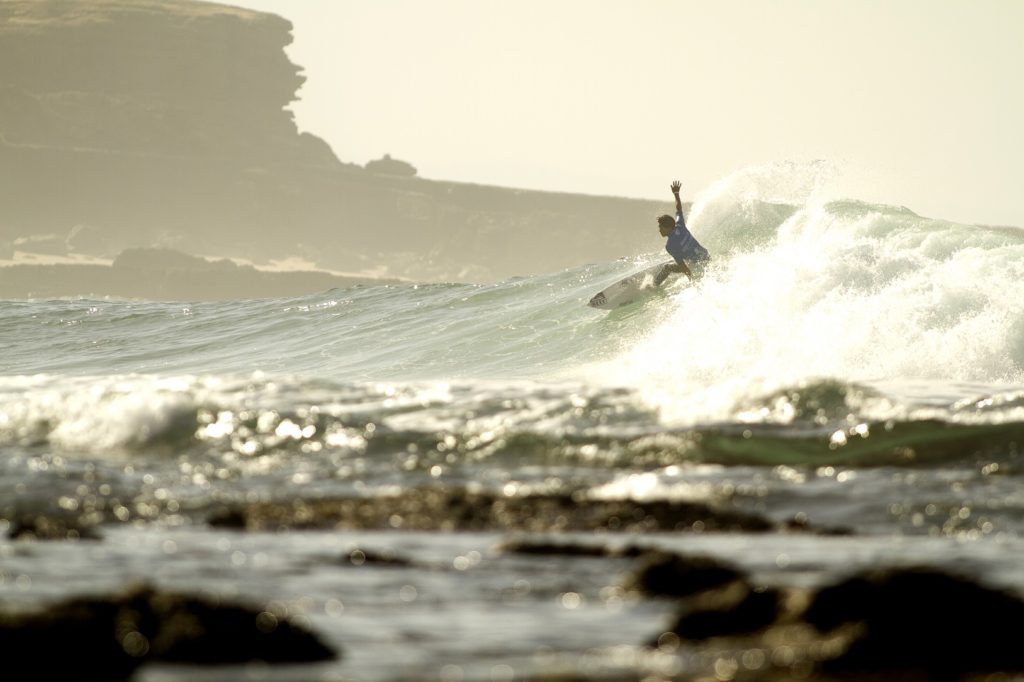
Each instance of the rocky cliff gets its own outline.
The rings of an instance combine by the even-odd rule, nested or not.
[[[408,174],[387,174],[340,161],[326,143],[311,134],[299,134],[288,107],[305,78],[283,51],[292,39],[291,24],[278,16],[188,0],[0,0],[0,253],[44,242],[70,253],[111,258],[131,247],[162,247],[211,256],[241,258],[257,263],[297,256],[326,269],[429,280],[482,281],[560,269],[657,248],[652,216],[670,209],[669,203],[531,191],[427,180]]]

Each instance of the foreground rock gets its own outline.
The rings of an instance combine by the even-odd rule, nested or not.
[[[804,616],[805,620],[821,631],[830,631],[853,626],[856,632],[844,653],[825,664],[826,671],[862,674],[878,670],[923,672],[933,679],[955,679],[971,673],[1005,671],[1024,672],[1024,656],[1019,629],[1024,622],[1024,602],[1016,595],[980,585],[968,579],[925,568],[898,571],[874,571],[857,575],[815,594]]]
[[[147,661],[209,665],[262,661],[270,663],[314,662],[337,658],[337,654],[307,630],[274,613],[244,606],[157,590],[144,586],[111,597],[70,599],[35,613],[0,612],[0,651],[4,651],[4,665],[6,670],[20,670],[33,679],[125,679]]]
[[[13,540],[100,540],[102,537],[95,524],[85,523],[81,518],[72,516],[54,516],[25,514],[14,518],[8,522],[6,537]]]
[[[728,679],[788,679],[797,673],[804,680],[866,680],[885,681],[971,679],[979,675],[1024,672],[1024,651],[1019,644],[1018,625],[1024,621],[1024,603],[1019,596],[979,584],[969,579],[925,567],[866,571],[819,589],[796,589],[752,584],[748,576],[741,576],[724,587],[715,587],[682,602],[678,617],[650,644],[673,651],[685,645],[695,646],[702,656],[714,658],[717,673],[728,668]]]
[[[652,551],[640,557],[637,567],[625,582],[624,588],[649,596],[662,597],[686,597],[726,585],[744,579],[744,574],[737,568],[713,558],[704,556],[681,556],[673,553],[660,551]]]

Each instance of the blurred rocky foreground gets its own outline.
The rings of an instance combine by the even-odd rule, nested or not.
[[[171,248],[190,255],[239,259],[260,266],[274,260],[299,259],[319,269],[378,277],[436,281],[484,282],[610,260],[653,248],[653,217],[672,209],[668,202],[533,191],[422,179],[409,162],[386,156],[362,166],[342,162],[322,139],[298,131],[288,107],[305,78],[283,51],[292,40],[291,23],[277,16],[192,0],[5,0],[0,3],[0,260],[36,253],[112,260],[128,248]],[[80,274],[52,270],[46,279],[70,277],[62,295],[94,293]],[[0,297],[24,296],[8,275],[0,276]],[[121,295],[145,294],[121,288]]]
[[[449,519],[417,531],[494,531],[510,534],[493,551],[539,564],[556,561],[563,566],[562,589],[586,591],[574,583],[581,561],[607,566],[608,592],[633,603],[656,599],[671,606],[669,618],[653,617],[647,641],[624,641],[638,656],[595,676],[540,669],[522,680],[697,680],[845,682],[930,682],[934,680],[1011,680],[1024,673],[1024,657],[1015,625],[1024,619],[1024,603],[1018,595],[964,575],[920,565],[883,566],[825,578],[818,585],[798,586],[767,582],[720,558],[657,548],[658,533],[836,533],[804,524],[777,527],[763,519],[695,503],[611,501],[553,495],[507,498],[473,492],[414,489],[395,496],[325,499],[310,503],[289,502],[244,504],[206,512],[209,526],[241,533],[281,533],[300,529],[338,532],[357,527],[399,533],[411,528],[393,519]],[[329,661],[344,656],[344,648],[281,605],[235,596],[201,596],[142,583],[118,592],[58,599],[31,609],[0,604],[0,648],[12,670],[30,670],[37,679],[129,679],[144,665],[214,666],[261,661],[271,666]],[[37,542],[104,543],[104,527],[133,519],[98,521],[41,515],[8,518],[6,539],[26,552]],[[357,547],[346,554],[322,557],[322,570],[336,572],[401,570],[432,579],[462,580],[459,569],[368,547]],[[592,538],[566,537],[565,530],[588,530]],[[551,595],[542,589],[536,598],[538,611]],[[494,594],[494,608],[500,613],[502,594]],[[436,679],[427,671],[408,679]]]

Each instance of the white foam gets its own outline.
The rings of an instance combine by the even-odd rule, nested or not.
[[[761,247],[718,258],[701,283],[680,290],[664,322],[600,371],[607,381],[634,387],[671,422],[734,419],[738,405],[751,396],[825,377],[853,382],[926,380],[1020,384],[1024,379],[1024,231],[967,226],[920,217],[905,209],[850,202],[821,203],[809,192],[808,199]],[[708,216],[744,215],[734,204],[750,204],[750,183],[741,183],[735,198],[723,187],[692,210],[694,231],[708,225]]]
[[[88,453],[138,447],[159,439],[172,430],[186,418],[185,425],[193,423],[196,406],[196,381],[188,378],[120,377],[95,379],[84,377],[73,379],[44,376],[6,378],[0,388],[0,444],[46,442],[61,451]]]

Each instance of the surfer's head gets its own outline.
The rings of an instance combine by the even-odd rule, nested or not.
[[[663,237],[667,237],[672,231],[675,225],[675,221],[673,217],[667,214],[661,216],[657,219],[659,230]]]

